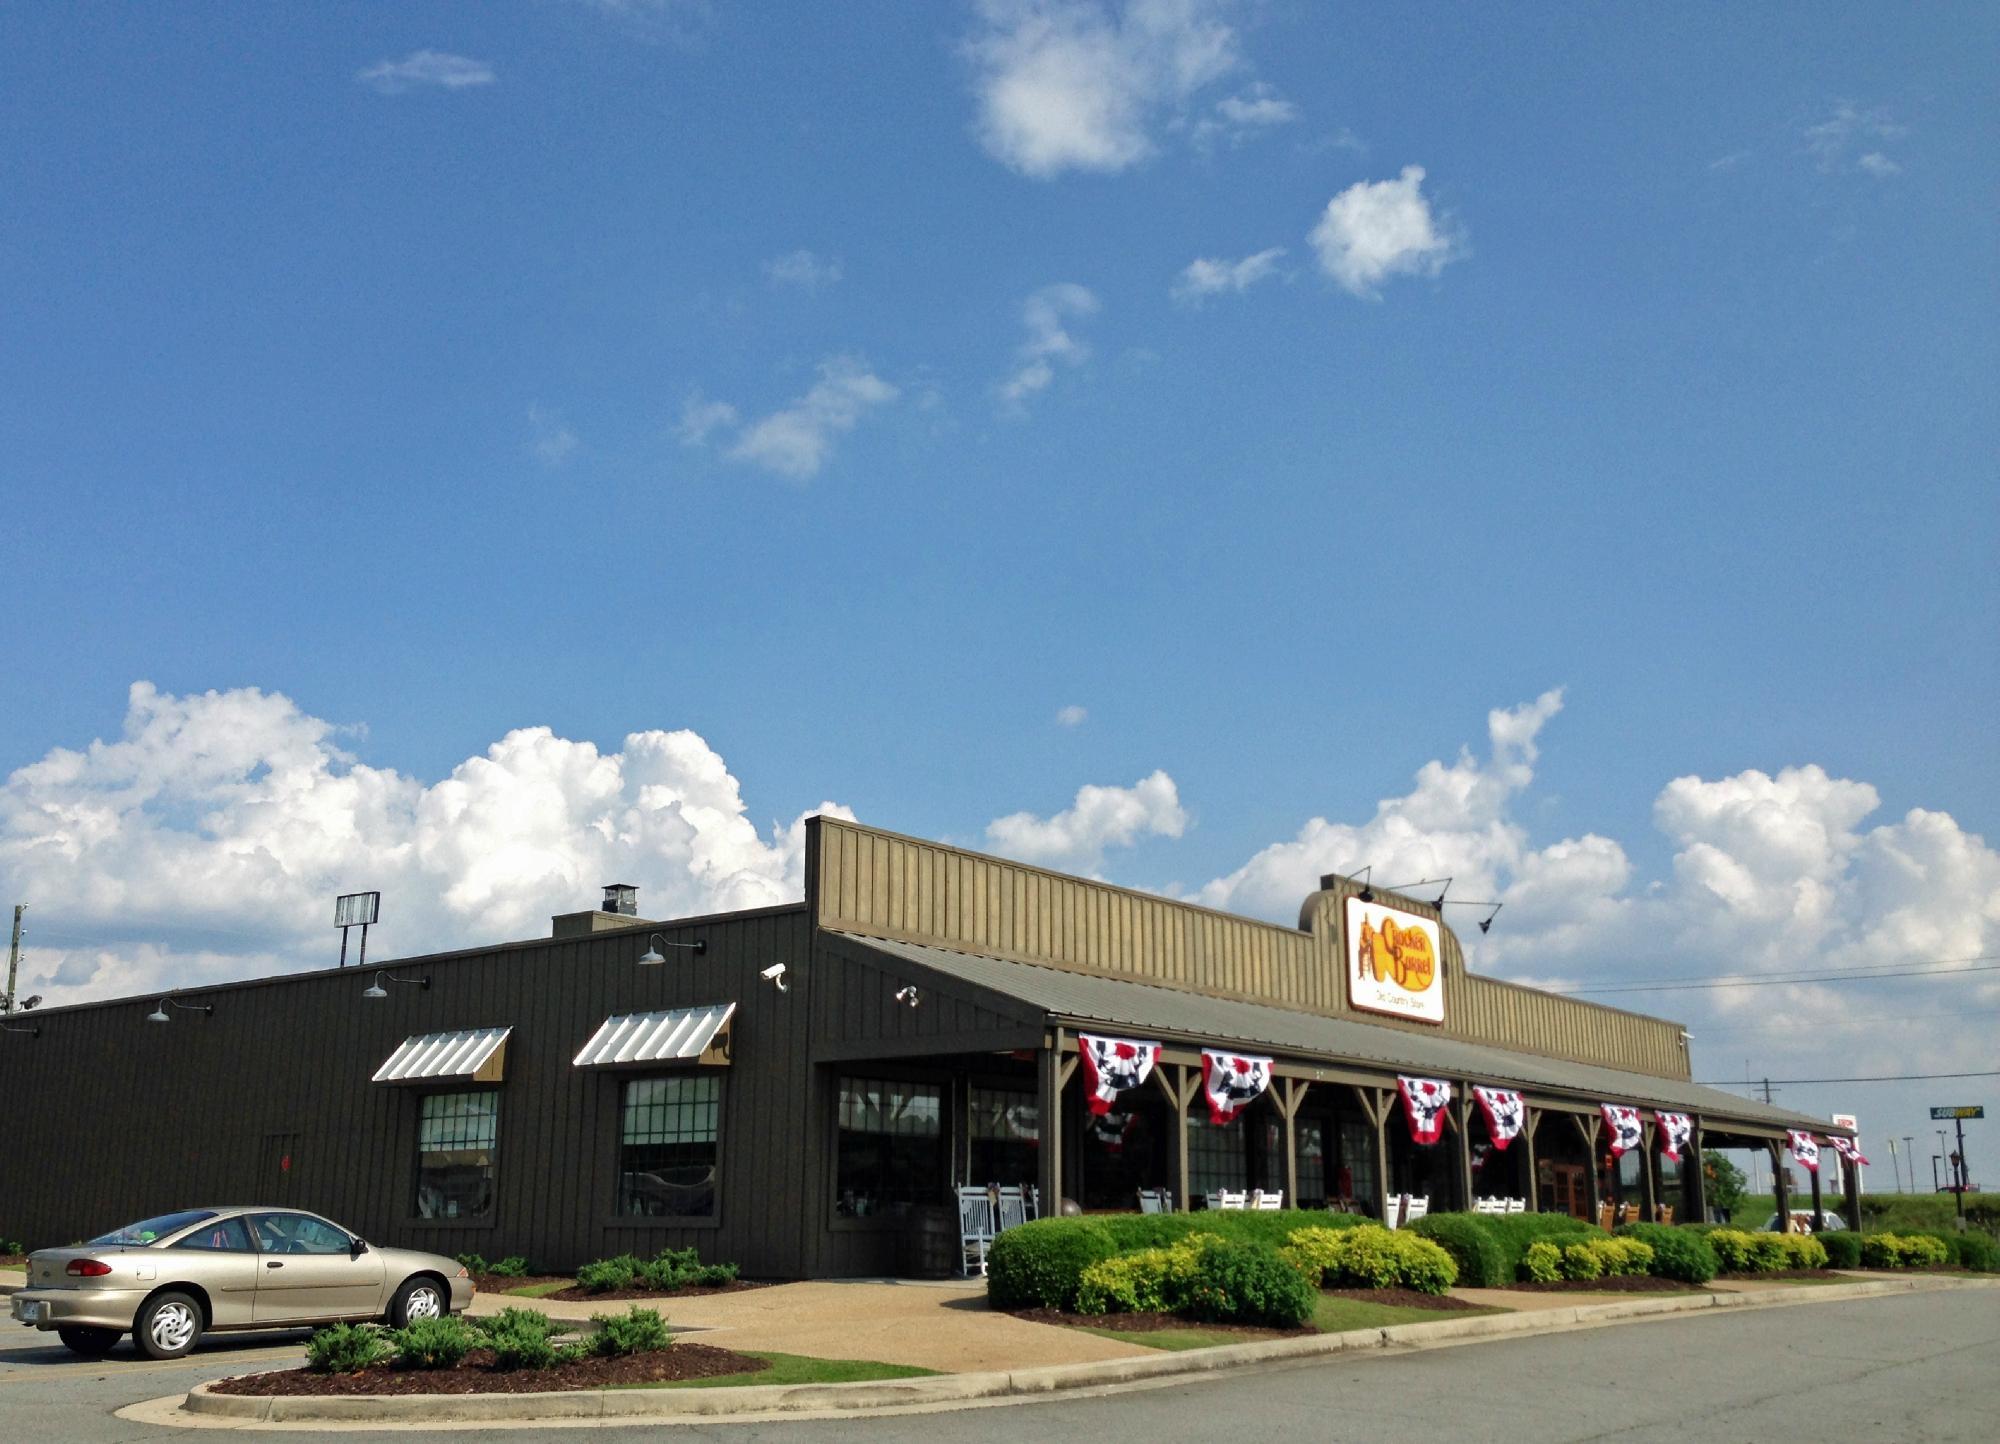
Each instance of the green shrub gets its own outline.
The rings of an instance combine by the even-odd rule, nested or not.
[[[1762,1271],[1754,1255],[1755,1236],[1746,1231],[1726,1228],[1715,1228],[1707,1231],[1707,1240],[1718,1259],[1721,1271],[1727,1273],[1740,1273]]]
[[[1212,1235],[1194,1235],[1165,1248],[1144,1249],[1091,1263],[1082,1271],[1076,1297],[1076,1312],[1087,1314],[1114,1312],[1175,1312],[1186,1306],[1204,1247],[1222,1241]]]
[[[404,1328],[386,1331],[385,1338],[396,1351],[395,1366],[404,1369],[436,1370],[455,1368],[480,1341],[480,1334],[456,1316],[413,1319]]]
[[[1586,1246],[1597,1251],[1604,1264],[1604,1272],[1607,1277],[1642,1276],[1650,1273],[1655,1257],[1654,1249],[1647,1243],[1635,1238],[1621,1238],[1613,1237],[1589,1242]]]
[[[684,1275],[684,1284],[699,1287],[720,1287],[736,1281],[739,1275],[739,1265],[732,1262],[698,1266]]]
[[[1901,1237],[1893,1233],[1881,1232],[1864,1236],[1860,1243],[1860,1252],[1863,1265],[1871,1269],[1892,1269],[1904,1266]]]
[[[1283,1246],[1295,1231],[1307,1227],[1338,1229],[1366,1225],[1371,1221],[1364,1217],[1317,1210],[1207,1210],[1193,1213],[1106,1215],[1089,1220],[1101,1226],[1120,1253],[1143,1248],[1166,1247],[1194,1234],[1207,1234],[1226,1240],[1261,1244],[1274,1249]]]
[[[562,1327],[554,1319],[536,1310],[510,1307],[497,1314],[476,1320],[474,1325],[483,1336],[486,1346],[492,1350],[496,1369],[507,1370],[548,1368],[581,1355],[582,1346],[559,1347],[552,1341]]]
[[[1655,1276],[1701,1285],[1711,1281],[1719,1269],[1719,1262],[1714,1250],[1704,1237],[1688,1229],[1661,1224],[1633,1223],[1620,1226],[1615,1232],[1617,1236],[1631,1238],[1647,1244],[1654,1252],[1650,1272]]]
[[[1542,1240],[1530,1244],[1519,1267],[1520,1276],[1531,1281],[1547,1283],[1559,1281],[1562,1277],[1563,1254],[1561,1248],[1553,1242]]]
[[[1197,1320],[1290,1328],[1299,1326],[1312,1316],[1317,1293],[1299,1272],[1279,1257],[1276,1250],[1260,1244],[1219,1239],[1199,1245],[1185,1310]]]
[[[1465,1286],[1499,1288],[1512,1281],[1515,1272],[1507,1265],[1507,1253],[1496,1234],[1486,1225],[1489,1219],[1505,1216],[1462,1213],[1442,1213],[1425,1216],[1409,1225],[1410,1232],[1433,1241],[1450,1254],[1456,1266],[1459,1279]]]
[[[662,1351],[671,1346],[672,1337],[659,1311],[634,1306],[622,1315],[592,1315],[601,1328],[584,1342],[588,1352],[599,1357],[614,1357]]]
[[[1984,1272],[2000,1271],[2000,1245],[1982,1233],[1970,1231],[1954,1237],[1958,1247],[1957,1262],[1966,1269]]]
[[[1557,1247],[1584,1237],[1602,1237],[1604,1233],[1592,1223],[1563,1214],[1522,1213],[1499,1215],[1474,1215],[1501,1249],[1501,1264],[1504,1278],[1520,1277],[1522,1262],[1528,1250],[1535,1242],[1547,1240],[1555,1243]]]
[[[24,1244],[18,1240],[0,1237],[0,1256],[14,1256],[26,1254],[27,1250]]]
[[[1441,1295],[1458,1280],[1458,1269],[1450,1254],[1437,1243],[1405,1230],[1392,1231],[1380,1225],[1367,1224],[1343,1230],[1312,1228],[1298,1230],[1280,1256],[1310,1284],[1354,1288],[1404,1288]]]
[[[492,1262],[484,1272],[497,1277],[525,1277],[529,1271],[524,1256],[509,1256]]]
[[[1100,1219],[1058,1218],[1041,1219],[1006,1231],[995,1239],[988,1253],[988,1296],[992,1307],[1003,1310],[1039,1308],[1073,1310],[1083,1270],[1089,1265],[1113,1257],[1121,1251]]]
[[[1823,1269],[1828,1266],[1829,1253],[1817,1236],[1810,1234],[1794,1234],[1784,1236],[1789,1259],[1788,1266],[1795,1269]]]
[[[1563,1246],[1561,1250],[1561,1271],[1564,1278],[1573,1281],[1584,1281],[1598,1278],[1603,1274],[1604,1260],[1597,1247],[1590,1240]]]
[[[1862,1235],[1850,1230],[1824,1232],[1816,1235],[1827,1255],[1829,1267],[1841,1269],[1853,1269],[1861,1266],[1862,1248]]]
[[[1774,1272],[1793,1267],[1794,1252],[1789,1241],[1794,1236],[1773,1232],[1758,1232],[1751,1235],[1750,1256],[1750,1272]]]
[[[1863,1266],[1879,1269],[1929,1267],[1947,1263],[1952,1255],[1951,1247],[1942,1237],[1920,1234],[1902,1235],[1885,1232],[1865,1236],[1860,1244]]]
[[[381,1362],[389,1354],[389,1347],[380,1330],[371,1325],[342,1323],[316,1330],[306,1344],[307,1366],[313,1371],[325,1373],[353,1373]]]
[[[1931,1267],[1947,1264],[1951,1258],[1951,1249],[1941,1237],[1920,1234],[1906,1236],[1904,1242],[1904,1253],[1910,1267]]]
[[[577,1272],[578,1286],[590,1292],[622,1291],[633,1287],[641,1264],[637,1257],[627,1254],[608,1259],[585,1263]]]

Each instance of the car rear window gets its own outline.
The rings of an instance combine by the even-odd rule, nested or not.
[[[90,1240],[91,1245],[109,1245],[147,1246],[162,1238],[216,1215],[214,1210],[188,1210],[154,1217],[130,1224]]]
[[[217,1219],[184,1235],[170,1246],[175,1249],[218,1251],[250,1251],[251,1245],[248,1231],[242,1218],[230,1217]]]

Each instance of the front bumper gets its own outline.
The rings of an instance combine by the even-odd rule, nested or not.
[[[63,1327],[84,1326],[130,1330],[140,1304],[146,1296],[145,1290],[29,1290],[17,1291],[11,1298],[10,1315],[16,1322],[45,1331]]]
[[[471,1279],[463,1277],[454,1277],[449,1280],[450,1296],[450,1311],[454,1313],[463,1312],[469,1305],[474,1297],[475,1287]]]

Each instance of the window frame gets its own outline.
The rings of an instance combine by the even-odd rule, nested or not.
[[[451,1230],[490,1230],[499,1227],[501,1211],[499,1164],[503,1086],[496,1084],[467,1086],[464,1080],[451,1080],[453,1085],[428,1089],[415,1094],[413,1128],[407,1155],[412,1171],[405,1197],[408,1214],[406,1222],[415,1227]],[[427,1099],[462,1095],[494,1095],[494,1126],[488,1168],[492,1191],[492,1203],[484,1215],[476,1217],[425,1217],[418,1202],[423,1183],[423,1112]]]
[[[825,1134],[828,1160],[826,1214],[829,1229],[840,1232],[900,1232],[910,1227],[911,1215],[887,1213],[848,1217],[839,1213],[841,1113],[842,1083],[848,1081],[901,1084],[935,1089],[939,1100],[939,1166],[934,1203],[945,1207],[952,1187],[955,1132],[964,1126],[953,1119],[953,1074],[946,1070],[905,1068],[863,1061],[829,1067]],[[920,1200],[911,1204],[912,1211],[928,1206]]]
[[[602,1222],[605,1228],[660,1230],[720,1230],[726,1206],[723,1163],[726,1139],[728,1091],[724,1069],[709,1068],[609,1072],[611,1100],[611,1209]],[[708,1215],[660,1215],[628,1214],[620,1211],[625,1098],[626,1084],[650,1079],[712,1077],[716,1090],[714,1207]]]

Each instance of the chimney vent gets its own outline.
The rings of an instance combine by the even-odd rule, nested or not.
[[[624,916],[637,916],[636,898],[637,887],[625,884],[608,884],[603,887],[602,912]]]

